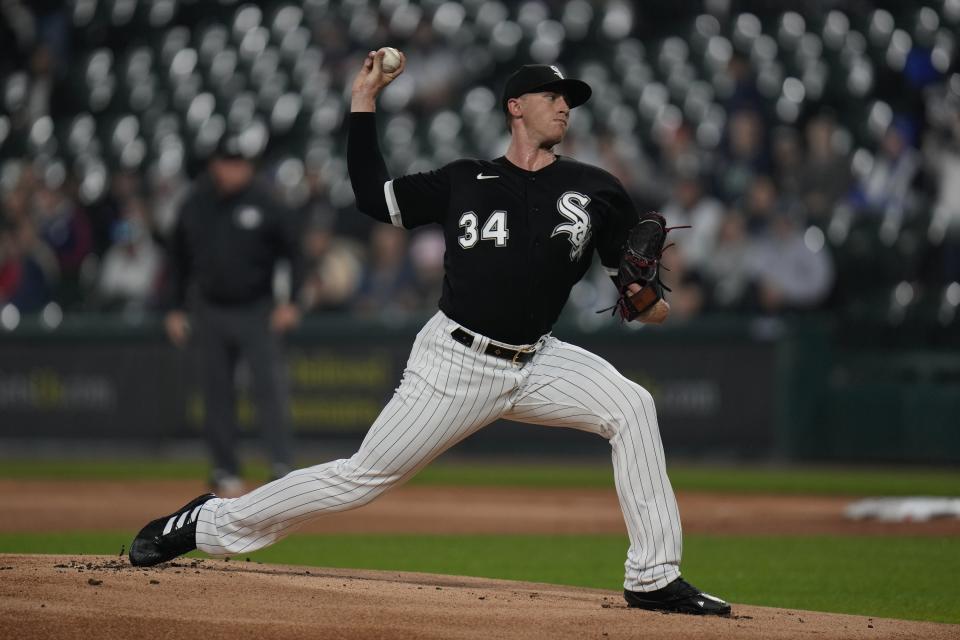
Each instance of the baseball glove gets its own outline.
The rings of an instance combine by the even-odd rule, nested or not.
[[[667,227],[664,217],[659,212],[649,212],[642,215],[638,223],[630,230],[622,253],[617,280],[620,295],[616,304],[611,308],[625,321],[631,321],[650,309],[664,297],[664,291],[671,290],[661,282],[659,273],[661,257],[665,249],[672,245],[664,246],[667,234],[670,230],[683,227]],[[642,288],[631,295],[628,289],[629,285],[634,283]]]

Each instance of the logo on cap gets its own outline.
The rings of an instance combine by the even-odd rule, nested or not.
[[[550,65],[550,69],[554,72],[559,79],[565,79],[558,67],[554,65]]]
[[[243,229],[250,230],[257,228],[261,223],[263,219],[263,215],[259,208],[252,206],[245,206],[235,210],[234,215],[236,224]]]

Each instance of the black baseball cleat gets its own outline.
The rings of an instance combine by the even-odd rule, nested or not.
[[[131,564],[135,566],[151,566],[168,561],[196,549],[196,522],[202,505],[217,496],[211,492],[196,498],[174,513],[149,522],[137,535],[130,546],[129,557]]]
[[[630,607],[690,614],[728,616],[731,612],[731,606],[724,601],[701,591],[680,577],[664,587],[651,592],[640,592],[624,590],[624,598]]]

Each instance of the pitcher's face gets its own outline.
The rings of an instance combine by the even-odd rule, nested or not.
[[[539,141],[542,147],[551,147],[562,141],[566,133],[569,122],[570,108],[563,94],[553,91],[540,92],[524,94],[517,99],[521,108],[521,114],[524,125],[533,138]]]

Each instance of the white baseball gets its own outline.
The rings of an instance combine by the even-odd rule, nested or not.
[[[382,70],[386,73],[392,73],[400,67],[401,63],[401,56],[399,51],[392,47],[384,47],[380,49],[383,53],[381,64]]]

